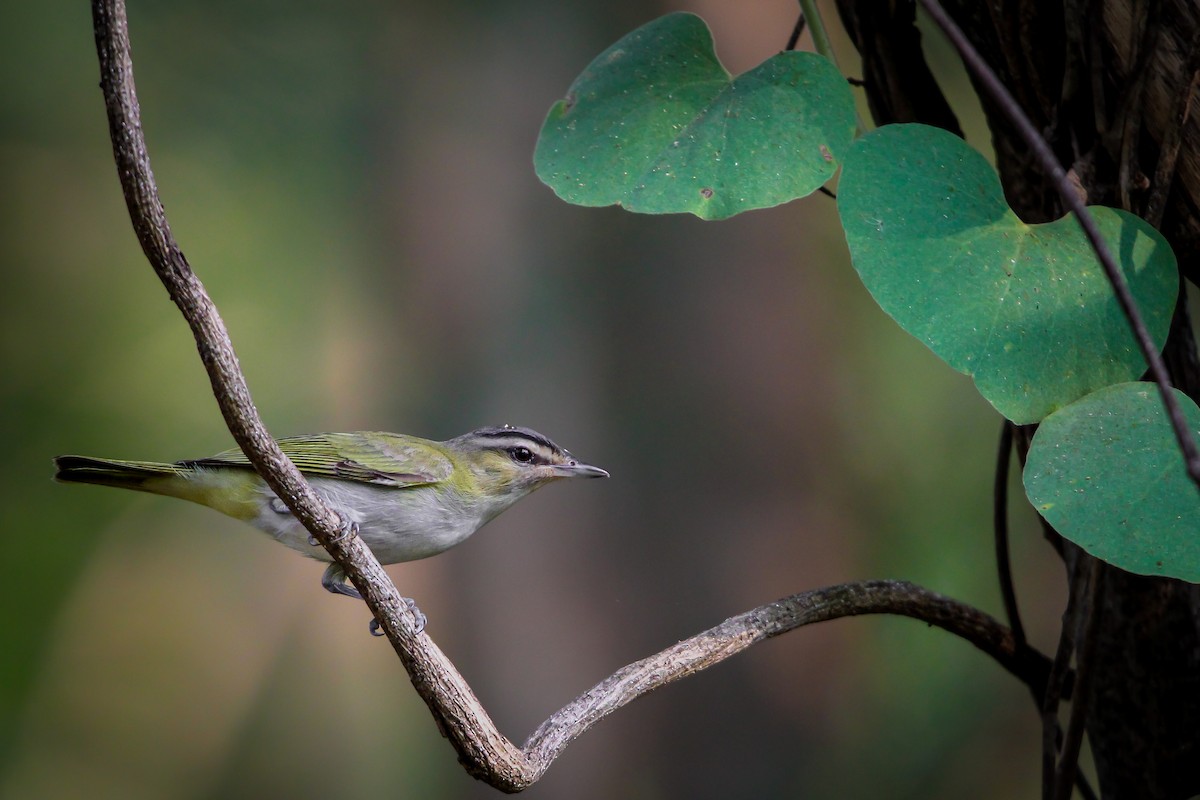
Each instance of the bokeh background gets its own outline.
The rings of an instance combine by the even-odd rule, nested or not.
[[[131,27],[144,124],[173,231],[226,317],[259,408],[273,433],[384,428],[444,439],[483,424],[529,424],[613,473],[610,481],[555,486],[524,501],[454,552],[389,571],[430,617],[429,632],[461,668],[504,732],[519,742],[545,717],[615,669],[753,606],[811,587],[872,576],[908,578],[1000,614],[990,539],[992,468],[1000,420],[969,384],[891,323],[864,292],[849,263],[832,201],[822,195],[719,223],[566,206],[534,178],[530,157],[544,113],[594,55],[634,27],[672,9],[697,11],[711,23],[725,64],[740,73],[783,47],[798,11],[789,0],[663,2],[214,0],[131,0]],[[6,3],[0,13],[3,291],[0,295],[3,563],[0,604],[0,797],[11,798],[495,797],[460,769],[385,642],[368,637],[366,609],[319,589],[321,567],[206,509],[155,497],[52,483],[50,457],[64,452],[163,460],[202,456],[231,446],[186,328],[139,252],[115,180],[86,2]],[[791,634],[633,704],[569,747],[530,798],[888,797],[892,798],[1013,797],[1036,791],[1040,729],[1027,691],[967,644],[907,619],[844,619]],[[1063,602],[1061,571],[1022,507],[1013,520],[1019,591],[1034,640],[1050,649]],[[934,35],[935,67],[960,106],[972,142],[986,151],[987,138],[957,64]],[[858,73],[852,48],[836,38],[845,71]]]

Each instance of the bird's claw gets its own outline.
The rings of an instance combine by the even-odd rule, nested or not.
[[[342,525],[338,534],[330,540],[330,544],[340,542],[359,533],[359,524],[355,521],[347,521]]]
[[[410,598],[401,598],[410,612],[414,615],[416,626],[414,634],[419,634],[424,631],[428,621],[426,616],[417,606],[414,599]],[[384,636],[385,634],[381,629],[381,625],[377,619],[372,619],[369,624],[369,631],[372,636]]]
[[[329,543],[332,544],[340,542],[359,532],[358,522],[350,521],[343,524],[340,529],[338,534],[331,538]],[[316,547],[321,545],[320,541],[311,533],[308,533],[307,542],[310,546]]]
[[[424,631],[428,621],[426,616],[417,606],[414,599],[410,598],[402,598],[411,612],[413,613],[416,623],[415,634],[419,634]]]

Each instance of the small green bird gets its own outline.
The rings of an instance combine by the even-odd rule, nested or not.
[[[384,432],[327,433],[281,439],[277,442],[331,509],[359,534],[381,563],[390,564],[431,557],[455,546],[528,493],[558,478],[609,477],[605,470],[582,463],[546,437],[528,428],[507,426],[482,428],[443,442]],[[114,460],[68,455],[55,458],[56,480],[119,487],[184,499],[204,505],[260,528],[285,545],[315,559],[330,562],[330,557],[256,473],[241,450],[229,450],[210,457],[171,464]],[[322,585],[331,592],[360,597],[334,562],[322,576]]]

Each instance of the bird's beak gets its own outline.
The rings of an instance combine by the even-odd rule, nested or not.
[[[606,470],[593,466],[574,461],[565,464],[553,465],[551,467],[552,474],[556,477],[567,478],[608,478],[609,474]]]

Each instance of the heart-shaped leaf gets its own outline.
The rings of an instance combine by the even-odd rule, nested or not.
[[[717,59],[709,29],[698,16],[675,12],[635,30],[598,56],[572,84],[565,99],[553,105],[542,128],[534,158],[537,176],[567,202],[588,206],[618,204],[629,210],[646,213],[690,212],[704,219],[720,219],[750,209],[772,206],[809,194],[831,178],[837,167],[836,157],[850,144],[855,125],[853,97],[845,80],[828,60],[814,53],[782,52],[734,80]]]
[[[1147,368],[1105,275],[1073,215],[1042,225],[1026,225],[1008,207],[995,171],[982,156],[953,134],[923,125],[887,125],[857,140],[846,157],[838,194],[838,206],[855,266],[869,291],[884,310],[955,369],[972,376],[984,397],[1013,422],[1031,423],[1102,386],[1138,378]],[[1179,286],[1174,256],[1166,242],[1145,222],[1118,209],[1090,208],[1122,270],[1154,341],[1162,348]]]
[[[1058,532],[1096,557],[1136,574],[1162,575],[1200,583],[1200,493],[1190,480],[1157,389],[1153,384],[1133,382],[1106,387],[1046,417],[1033,438],[1024,471],[1025,490],[1032,504]],[[1194,436],[1200,429],[1200,410],[1188,397],[1175,391]]]

